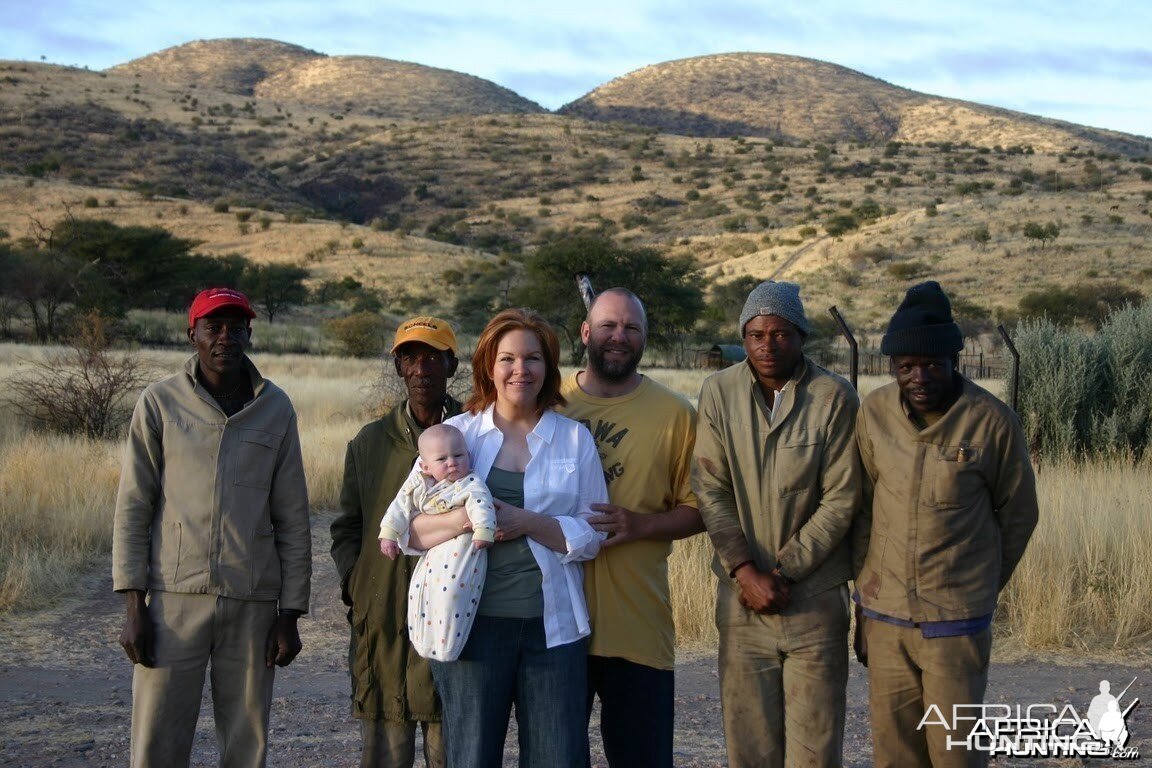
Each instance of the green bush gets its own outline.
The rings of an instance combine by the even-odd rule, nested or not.
[[[384,319],[376,312],[359,312],[348,316],[331,320],[325,324],[324,329],[326,335],[341,345],[346,352],[354,357],[367,358],[381,355],[385,348],[388,331]]]
[[[848,214],[838,214],[830,217],[823,223],[828,236],[838,237],[859,227],[859,223],[854,215]]]
[[[1019,411],[1032,449],[1048,457],[1086,460],[1101,457],[1140,459],[1152,440],[1152,389],[1146,385],[1152,373],[1152,302],[1136,306],[1128,305],[1109,315],[1097,334],[1091,336],[1075,329],[1061,328],[1048,319],[1026,320],[1019,325],[1013,341],[1020,353]]]
[[[1094,415],[1097,388],[1101,385],[1101,357],[1097,339],[1062,328],[1045,318],[1020,323],[1014,336],[1014,342],[1020,354],[1019,395],[1018,409],[1031,449],[1052,458],[1082,455]]]
[[[897,279],[903,281],[910,281],[925,276],[929,270],[927,265],[923,261],[916,260],[907,262],[898,262],[889,264],[886,270],[888,274]]]
[[[1021,319],[1032,319],[1045,318],[1057,326],[1064,327],[1082,323],[1099,328],[1111,312],[1129,304],[1139,302],[1144,298],[1139,290],[1111,281],[1077,284],[1070,288],[1055,286],[1046,286],[1038,290],[1027,292],[1018,302]]]

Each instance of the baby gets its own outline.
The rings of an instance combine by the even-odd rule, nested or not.
[[[496,524],[494,503],[486,485],[470,468],[470,457],[462,434],[456,428],[446,425],[436,425],[424,430],[418,441],[420,458],[382,519],[379,537],[382,554],[394,559],[401,552],[398,541],[416,514],[439,514],[460,506],[465,507],[472,529],[430,549],[422,555],[413,571],[409,589],[407,613],[409,634],[414,648],[421,656],[442,661],[456,661],[467,640],[486,576],[487,548],[492,545]]]
[[[459,506],[465,506],[472,528],[472,545],[480,550],[492,545],[495,529],[495,511],[491,496],[483,481],[471,471],[468,451],[462,433],[452,426],[437,424],[426,429],[418,439],[420,473],[414,469],[383,517],[379,535],[381,552],[393,560],[400,554],[399,536],[408,529],[412,517],[418,514],[438,514]]]

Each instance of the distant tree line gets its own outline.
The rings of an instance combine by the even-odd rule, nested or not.
[[[162,228],[137,226],[121,227],[103,220],[77,219],[70,216],[49,226],[33,222],[33,234],[15,241],[0,237],[0,299],[3,303],[3,331],[10,335],[13,316],[19,311],[28,318],[36,339],[41,342],[58,340],[69,334],[69,319],[94,312],[113,320],[124,318],[130,309],[183,310],[196,290],[215,285],[237,286],[249,293],[256,307],[271,322],[290,305],[305,302],[307,270],[297,266],[255,264],[240,255],[210,256],[193,252],[199,242],[177,237]]]
[[[650,344],[684,355],[683,345],[705,309],[702,279],[697,268],[689,258],[664,256],[655,249],[623,246],[605,236],[577,233],[554,239],[518,261],[505,257],[496,262],[476,261],[463,270],[449,270],[443,277],[456,293],[454,319],[467,331],[478,331],[496,311],[512,306],[529,306],[538,310],[556,328],[574,361],[584,353],[579,331],[586,311],[576,287],[575,274],[588,273],[596,290],[625,285],[644,299],[647,308]]]

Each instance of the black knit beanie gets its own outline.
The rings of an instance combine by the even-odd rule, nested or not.
[[[963,349],[963,338],[960,328],[953,320],[950,301],[936,281],[926,281],[910,288],[901,304],[889,322],[887,330],[881,341],[881,353],[890,356],[910,355],[932,357],[950,357]]]

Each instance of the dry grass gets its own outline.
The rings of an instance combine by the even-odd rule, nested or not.
[[[1152,476],[1146,466],[1100,463],[1080,467],[1068,464],[1043,465],[1039,473],[1042,519],[1029,550],[1003,598],[997,628],[1012,644],[1027,648],[1069,647],[1097,650],[1138,648],[1152,641],[1152,614],[1142,608],[1152,588],[1152,528],[1146,525],[1146,501],[1152,494]],[[110,547],[112,509],[118,477],[119,444],[48,436],[27,431],[10,412],[0,412],[0,589],[0,611],[35,608],[67,590],[81,572],[106,561]],[[381,362],[339,358],[256,354],[261,371],[287,391],[296,405],[313,508],[332,509],[337,503],[346,441],[372,416],[371,387],[379,379]],[[709,646],[717,640],[713,617],[715,579],[710,568],[712,549],[705,535],[676,543],[670,568],[678,635],[682,646]],[[695,400],[706,372],[651,369],[646,372]],[[42,348],[0,344],[0,380],[11,374],[19,359],[45,354]],[[187,356],[182,351],[147,353],[160,371],[176,370]],[[864,377],[860,388],[866,392],[885,382],[887,377]],[[981,384],[998,393],[998,381]]]
[[[1146,608],[1148,594],[1152,593],[1152,527],[1147,526],[1147,500],[1152,494],[1152,476],[1145,465],[1099,463],[1082,466],[1064,463],[1042,467],[1039,477],[1041,520],[1023,560],[1002,597],[995,626],[999,642],[1011,649],[1070,649],[1099,653],[1147,647],[1152,641],[1152,614]],[[677,543],[670,564],[678,638],[682,645],[715,646],[717,634],[713,619],[715,579],[710,567],[712,551],[704,535]]]
[[[1080,466],[1065,464],[1042,466],[1038,477],[1042,518],[1025,556],[1002,598],[1000,626],[1008,630],[1014,641],[1028,648],[1069,647],[1090,652],[1137,647],[1152,642],[1152,613],[1147,610],[1147,596],[1152,593],[1152,528],[1148,524],[1148,500],[1152,495],[1152,474],[1146,464],[1137,465],[1103,462]]]
[[[7,430],[0,448],[0,543],[0,610],[36,608],[74,586],[76,575],[92,566],[93,558],[110,551],[112,512],[119,472],[119,445],[30,433],[16,435]],[[4,421],[11,421],[11,414],[4,413]]]
[[[121,444],[48,435],[29,431],[6,405],[0,405],[0,543],[0,611],[36,608],[63,593],[74,584],[77,574],[106,559],[110,551],[112,514],[119,475]],[[346,443],[371,416],[366,390],[361,388],[378,377],[378,362],[336,358],[285,355],[255,357],[263,373],[288,392],[297,409],[311,502],[315,509],[332,509],[337,505]],[[42,357],[47,349],[0,343],[0,381],[15,373],[21,360]],[[177,371],[188,355],[182,351],[146,353],[159,372]]]

